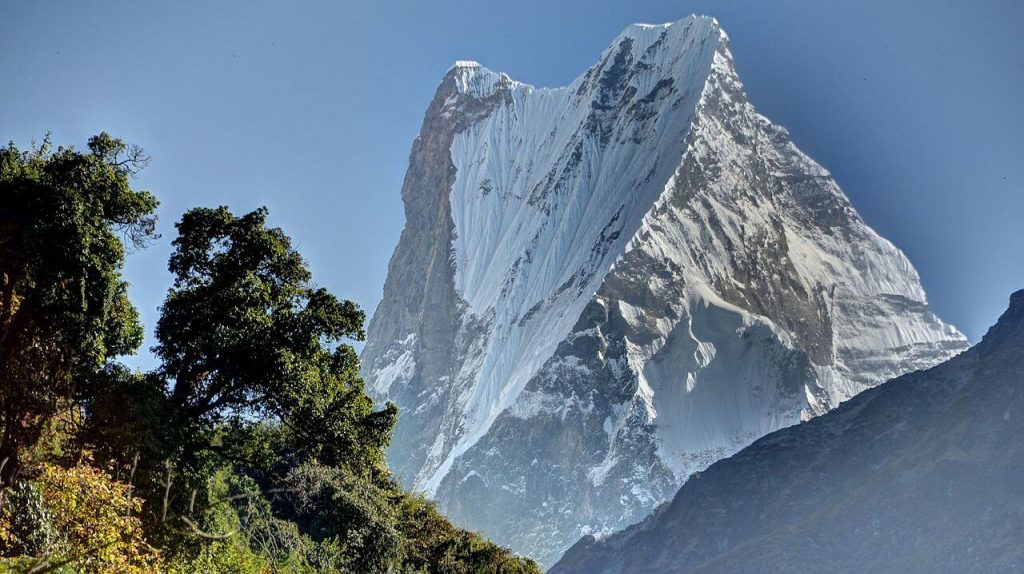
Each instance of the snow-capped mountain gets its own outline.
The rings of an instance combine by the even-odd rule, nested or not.
[[[572,547],[550,572],[560,574],[622,574],[776,572],[947,572],[1024,572],[1024,547],[1021,543],[1024,511],[1024,290],[1011,295],[1009,307],[978,345],[932,369],[908,374],[861,394],[828,413],[809,422],[772,433],[688,480],[674,498],[641,523],[597,542],[588,536]]]
[[[964,336],[930,312],[916,272],[903,253],[864,224],[828,172],[793,146],[786,131],[770,123],[748,103],[733,65],[727,37],[714,19],[694,16],[670,25],[630,25],[601,55],[599,62],[565,88],[534,88],[471,62],[457,62],[443,78],[413,147],[402,193],[408,220],[390,264],[383,299],[370,322],[362,366],[371,393],[401,407],[388,462],[404,481],[438,499],[441,509],[460,522],[548,565],[582,534],[609,532],[639,520],[672,495],[688,476],[770,432],[827,411],[840,402],[891,377],[938,363],[966,347]]]

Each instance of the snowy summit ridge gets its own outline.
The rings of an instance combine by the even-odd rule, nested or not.
[[[693,16],[668,25],[629,25],[586,72],[564,88],[534,88],[472,62],[459,61],[445,74],[414,145],[402,192],[408,221],[392,259],[383,299],[371,322],[362,364],[371,392],[403,409],[389,457],[403,480],[434,495],[447,514],[549,564],[581,534],[608,532],[640,519],[672,494],[688,476],[773,430],[825,412],[849,397],[898,374],[937,363],[967,346],[962,334],[930,313],[916,272],[903,254],[864,223],[830,176],[748,103],[734,68],[727,37],[713,18]]]

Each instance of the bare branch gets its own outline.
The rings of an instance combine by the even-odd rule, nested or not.
[[[194,521],[184,516],[180,516],[179,519],[190,527],[190,533],[205,539],[218,540],[223,540],[229,538],[235,534],[235,530],[224,534],[213,534],[202,531]]]
[[[169,459],[166,463],[167,472],[166,475],[165,490],[162,502],[161,522],[165,522],[167,518],[167,513],[169,504],[169,500],[172,481],[172,467]]]

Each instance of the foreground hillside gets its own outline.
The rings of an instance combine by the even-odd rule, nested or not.
[[[906,375],[857,396],[834,411],[809,422],[770,434],[732,457],[692,477],[670,501],[644,522],[603,540],[583,538],[551,569],[552,574],[690,572],[1011,572],[1024,570],[1024,440],[1024,290],[1011,295],[1009,308],[978,345],[935,368]]]
[[[133,372],[116,360],[140,347],[143,332],[121,271],[129,250],[142,248],[156,238],[156,197],[132,188],[134,174],[149,160],[142,150],[103,134],[90,139],[88,151],[51,147],[49,139],[25,152],[11,144],[0,149],[0,571],[112,573],[348,573],[539,574],[536,564],[450,523],[426,499],[399,488],[382,459],[398,413],[391,403],[380,408],[365,394],[352,341],[363,339],[363,313],[356,305],[315,286],[307,264],[282,230],[268,225],[266,208],[236,216],[227,207],[189,209],[178,223],[168,268],[174,277],[155,329],[158,367],[147,373]]]

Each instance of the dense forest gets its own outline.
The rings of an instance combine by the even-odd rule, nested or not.
[[[178,220],[169,267],[174,278],[155,324],[157,368],[149,372],[133,371],[116,360],[139,349],[144,333],[121,271],[129,254],[156,240],[156,197],[133,188],[135,175],[149,159],[141,149],[101,133],[88,141],[88,151],[52,146],[49,138],[25,151],[11,144],[0,150],[0,559],[0,570],[34,572],[445,572],[540,572],[535,564],[449,523],[426,498],[401,490],[389,472],[383,455],[399,412],[393,405],[376,406],[364,391],[356,352],[349,342],[363,339],[364,314],[357,306],[315,285],[309,267],[281,229],[268,227],[266,208],[239,215],[224,207],[191,209]]]

